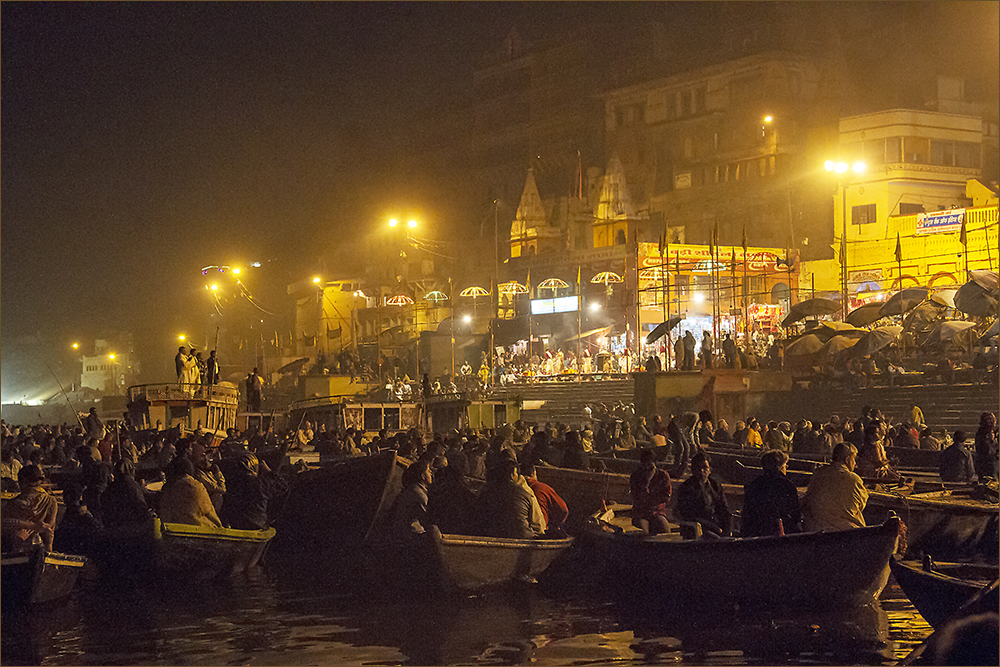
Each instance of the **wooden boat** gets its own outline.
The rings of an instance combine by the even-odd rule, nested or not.
[[[212,434],[216,445],[225,438],[227,429],[235,427],[239,393],[237,387],[228,381],[213,385],[186,385],[180,386],[176,383],[151,384],[131,386],[128,390],[128,409],[130,418],[137,429],[155,428],[158,423],[164,429],[178,427],[185,433],[203,432]]]
[[[976,498],[976,490],[967,488],[906,495],[871,490],[864,514],[866,523],[873,525],[883,522],[893,514],[898,515],[906,526],[907,554],[911,556],[928,553],[947,560],[961,560],[972,559],[996,562],[1000,548],[1000,503]]]
[[[968,601],[981,589],[1000,577],[1000,569],[995,565],[988,565],[968,563],[935,563],[926,558],[924,563],[893,558],[890,564],[894,578],[921,615],[935,628],[941,628]],[[998,599],[994,586],[992,608],[997,609]]]
[[[317,555],[360,548],[366,538],[384,518],[401,488],[402,473],[409,462],[396,456],[395,452],[390,451],[375,455],[345,459],[298,473],[292,480],[288,496],[283,500],[272,522],[279,532],[271,548],[279,553],[306,552]]]
[[[0,578],[2,578],[2,602],[5,609],[55,601],[69,596],[75,586],[77,579],[87,562],[84,556],[45,551],[39,547],[29,552],[4,554],[0,563]]]
[[[257,531],[163,522],[155,516],[151,521],[144,525],[111,529],[105,532],[94,547],[93,558],[103,573],[116,577],[123,577],[133,583],[142,584],[158,577],[179,575],[185,580],[202,580],[233,575],[248,570],[256,565],[276,532],[274,528]]]
[[[517,582],[533,582],[561,555],[571,547],[574,538],[554,539],[514,539],[478,536],[434,533],[426,535],[427,539],[402,548],[382,541],[375,541],[369,545],[366,554],[369,575],[375,583],[392,590],[423,594],[481,591]]]
[[[753,605],[784,606],[850,607],[870,603],[880,593],[888,578],[888,562],[896,547],[900,524],[899,519],[890,519],[881,525],[844,531],[805,533],[743,539],[709,539],[683,540],[675,533],[653,536],[634,532],[610,530],[607,524],[597,524],[578,538],[582,547],[592,549],[602,560],[611,585],[627,595],[652,602],[683,606]]]
[[[160,573],[178,573],[190,578],[207,578],[230,575],[246,571],[258,563],[268,543],[277,532],[274,527],[259,531],[200,526],[172,523],[161,523],[158,518],[154,523],[154,539],[156,543],[156,566]]]

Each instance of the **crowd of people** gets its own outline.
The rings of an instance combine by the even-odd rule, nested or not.
[[[731,535],[734,521],[721,488],[711,474],[711,457],[706,448],[726,444],[760,452],[763,475],[746,489],[741,532],[750,535],[846,527],[859,519],[866,495],[861,478],[894,481],[899,477],[885,451],[888,446],[941,450],[940,471],[943,481],[968,483],[998,478],[997,420],[984,412],[970,452],[963,432],[940,438],[926,424],[917,405],[895,425],[877,409],[866,406],[858,419],[801,420],[794,429],[786,422],[739,421],[731,432],[725,420],[714,421],[710,412],[654,415],[650,424],[629,405],[587,406],[592,423],[529,426],[522,421],[481,432],[472,428],[425,435],[416,429],[391,434],[384,429],[371,437],[356,428],[330,428],[304,420],[282,434],[272,428],[232,429],[216,448],[209,434],[182,435],[178,429],[136,431],[127,420],[107,428],[92,410],[78,425],[19,427],[2,422],[0,482],[7,493],[18,494],[4,509],[5,548],[32,542],[75,553],[86,553],[105,530],[150,521],[154,512],[165,522],[259,530],[268,525],[274,501],[283,495],[294,467],[283,466],[287,453],[317,451],[321,458],[369,455],[389,450],[412,462],[392,514],[393,539],[404,540],[435,531],[521,538],[564,535],[567,509],[557,492],[536,479],[538,465],[602,471],[603,457],[624,450],[643,450],[631,478],[634,524],[651,533],[666,531],[671,479],[692,472],[677,490],[675,516],[685,530],[715,536]],[[801,505],[785,473],[789,453],[823,454],[832,463],[815,473]],[[67,513],[57,529],[46,477],[60,487]],[[670,451],[673,467],[668,470],[655,465],[654,449]],[[839,498],[832,508],[824,498]],[[161,482],[159,493],[147,492]]]

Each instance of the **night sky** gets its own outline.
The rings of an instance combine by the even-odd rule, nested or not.
[[[462,217],[427,184],[406,171],[404,156],[415,120],[468,102],[476,57],[497,46],[513,26],[530,39],[555,28],[587,21],[632,21],[650,18],[690,27],[690,36],[708,30],[704,17],[719,13],[719,3],[340,3],[8,3],[2,3],[2,309],[3,400],[21,399],[22,362],[29,353],[62,365],[71,341],[89,342],[106,330],[131,330],[153,381],[167,379],[177,332],[199,326],[211,311],[199,269],[207,265],[262,261],[256,295],[268,308],[288,314],[291,304],[279,300],[288,282],[303,278],[345,236],[357,236],[398,206],[414,207],[430,219]],[[923,48],[926,58],[953,59],[988,82],[996,80],[997,3],[977,3],[965,12],[928,8],[931,21],[914,21],[939,46]]]

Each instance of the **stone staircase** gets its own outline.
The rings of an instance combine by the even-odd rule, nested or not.
[[[997,413],[1000,391],[996,385],[952,384],[934,384],[863,389],[812,389],[768,395],[754,413],[761,420],[790,421],[793,425],[799,419],[826,419],[833,414],[854,419],[860,415],[862,406],[868,405],[879,409],[895,423],[909,418],[911,407],[915,404],[920,407],[928,424],[934,429],[945,428],[949,433],[962,428],[971,439],[977,429],[982,411]]]
[[[634,394],[633,379],[598,380],[579,382],[554,382],[518,385],[495,390],[494,397],[501,398],[518,398],[525,402],[520,416],[525,422],[543,424],[548,421],[553,423],[580,424],[588,419],[584,407],[588,404],[604,403],[610,407],[618,400],[626,404],[633,402]]]

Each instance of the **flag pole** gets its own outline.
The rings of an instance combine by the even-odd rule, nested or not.
[[[582,265],[578,265],[577,285],[578,301],[577,333],[576,358],[577,383],[582,381],[582,360],[581,356],[582,334],[582,312],[584,305],[584,301],[582,291],[582,283],[581,279]]]
[[[743,259],[743,283],[741,287],[741,292],[743,299],[744,329],[744,344],[749,347],[749,308],[748,295],[749,287],[747,275],[748,256],[746,230],[744,224],[742,237]]]

